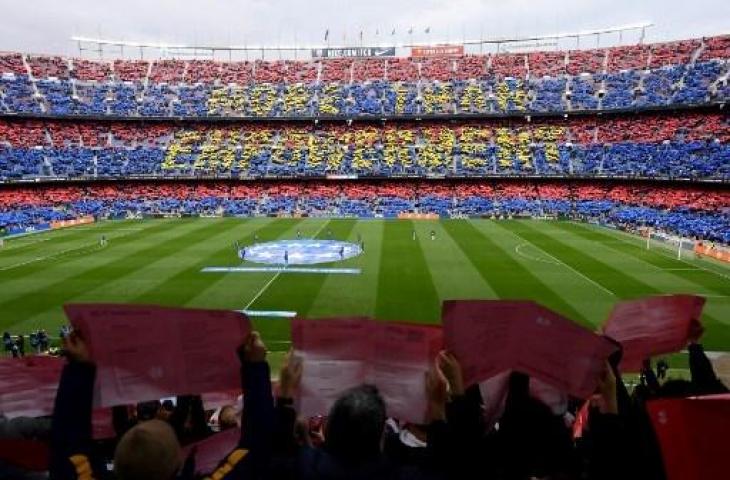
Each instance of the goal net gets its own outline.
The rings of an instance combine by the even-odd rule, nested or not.
[[[672,252],[680,260],[686,258],[695,258],[695,251],[694,253],[695,242],[692,240],[663,232],[653,231],[650,230],[645,232],[646,240],[646,247],[648,250],[655,249],[661,249]]]

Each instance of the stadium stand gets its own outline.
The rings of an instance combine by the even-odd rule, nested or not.
[[[332,181],[245,183],[215,182],[203,183],[135,182],[91,183],[65,187],[7,187],[0,190],[0,227],[9,231],[57,220],[93,215],[98,218],[123,218],[141,216],[219,214],[237,216],[267,215],[286,216],[326,215],[336,217],[393,218],[406,213],[433,213],[446,218],[454,216],[498,217],[509,216],[562,216],[619,225],[632,229],[648,226],[686,236],[730,244],[730,193],[720,187],[659,186],[655,184],[589,183],[502,181],[458,181],[426,182],[401,180],[378,182],[340,182]],[[67,159],[61,148],[57,153],[60,168],[74,168],[73,159]],[[122,159],[115,157],[109,160],[109,168]]]
[[[727,37],[591,50],[521,54],[468,55],[442,58],[338,59],[291,61],[218,62],[203,60],[115,61],[111,63],[6,53],[0,60],[2,110],[13,113],[47,113],[55,115],[177,116],[196,117],[284,117],[464,114],[499,114],[519,112],[555,112],[627,109],[721,103],[727,101]],[[403,95],[401,82],[414,83],[414,94],[393,103]],[[434,108],[433,91],[438,91],[438,102],[450,108]],[[469,89],[463,89],[463,81],[473,81]],[[71,78],[82,82],[84,86],[68,83]],[[377,82],[377,88],[370,88],[371,82]]]
[[[73,123],[45,120],[0,120],[0,145],[4,146],[0,159],[8,156],[41,158],[50,170],[57,164],[58,146],[67,147],[67,155],[76,155],[79,168],[64,169],[63,178],[83,178],[111,156],[120,155],[126,159],[121,166],[142,174],[172,177],[216,174],[240,177],[290,177],[335,174],[374,177],[429,175],[460,177],[491,175],[606,176],[727,180],[730,176],[728,120],[722,113],[647,114],[640,116],[573,117],[561,119],[442,123],[434,121],[371,126],[363,124],[349,126],[333,123],[319,125],[251,123],[219,125],[203,124],[183,127],[172,123],[96,122]],[[442,97],[442,88],[422,92],[429,109],[444,110],[452,107]],[[57,171],[43,176],[36,168],[16,169],[0,176],[6,180],[58,175]],[[93,176],[114,178],[118,173],[100,167]],[[301,109],[312,108],[302,100],[289,102]],[[154,113],[159,106],[150,102],[144,107]],[[352,96],[366,96],[370,93],[352,89]],[[297,97],[301,92],[289,88],[288,97]]]
[[[102,61],[13,53],[0,53],[0,235],[28,234],[57,222],[92,217],[96,220],[194,216],[396,218],[404,216],[571,219],[634,232],[656,230],[715,245],[730,245],[730,119],[724,109],[729,97],[730,35],[665,43],[582,50],[400,58],[332,58],[301,61],[124,60]],[[727,388],[716,378],[694,326],[688,337],[689,380],[659,385],[649,364],[642,369],[641,384],[630,399],[618,367],[623,352],[617,351],[594,380],[599,387],[594,397],[567,400],[557,416],[531,392],[529,376],[515,372],[505,376],[498,429],[486,417],[486,400],[477,384],[464,385],[462,368],[452,355],[441,351],[426,383],[427,420],[421,426],[386,419],[386,402],[374,387],[363,386],[342,393],[323,426],[313,419],[295,429],[300,407],[294,400],[301,372],[287,355],[276,388],[272,388],[265,347],[256,333],[245,337],[238,352],[245,401],[228,426],[243,427],[211,478],[467,478],[479,471],[489,478],[664,479],[658,442],[649,423],[647,401],[678,395],[728,394]],[[91,421],[96,369],[80,336],[62,334],[68,362],[62,368],[52,421],[41,429],[50,439],[50,478],[87,478],[114,463],[116,478],[191,478],[190,463],[182,464],[180,448],[212,437],[199,396],[178,396],[168,422],[144,417],[149,405],[114,407],[114,437],[102,448],[91,448]],[[3,338],[6,352],[15,357],[25,354],[7,331]],[[149,455],[137,434],[167,446],[164,451]],[[150,416],[168,418],[156,400]],[[205,338],[193,349],[202,365]],[[0,428],[10,424],[0,411]],[[0,447],[0,477],[4,466]]]

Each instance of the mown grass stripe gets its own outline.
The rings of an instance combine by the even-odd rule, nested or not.
[[[614,292],[621,299],[630,299],[659,294],[663,292],[629,274],[625,273],[598,259],[568,244],[564,237],[550,236],[526,221],[505,222],[504,227],[510,229],[540,248]],[[713,341],[709,348],[716,348],[720,345],[730,345],[730,328],[709,315],[703,314],[703,320],[704,324]]]
[[[210,296],[211,303],[200,300],[207,290],[221,280],[221,276],[200,273],[200,269],[204,266],[231,263],[236,257],[233,247],[233,241],[226,240],[221,244],[210,238],[209,243],[213,246],[209,254],[196,259],[186,259],[186,267],[164,282],[135,297],[133,301],[137,303],[156,303],[164,305],[215,306],[219,308],[239,308],[239,305],[220,305],[215,294]],[[275,238],[290,227],[290,222],[273,221],[256,230],[250,231],[241,238],[235,238],[243,244],[253,243],[255,234],[267,239]],[[229,219],[231,229],[242,226],[251,227],[250,223],[244,223],[240,220]],[[224,278],[228,276],[224,274]]]
[[[96,288],[112,279],[133,273],[154,258],[158,258],[165,248],[156,242],[144,248],[136,248],[136,245],[143,245],[147,243],[139,243],[141,237],[136,235],[117,240],[113,248],[131,247],[129,251],[119,257],[107,257],[109,260],[88,268],[83,269],[71,277],[61,279],[52,284],[43,286],[41,291],[33,290],[0,303],[0,311],[11,311],[15,312],[14,321],[27,320],[36,315],[47,310],[55,309],[59,312],[62,305],[70,299],[78,296],[92,288]],[[191,227],[189,234],[206,227],[206,223],[196,223],[182,222],[171,225],[166,223],[157,225],[143,232],[142,238],[149,240],[158,239],[163,240],[179,230],[186,230]]]
[[[513,258],[510,253],[484,233],[475,227],[471,222],[463,220],[446,220],[444,224],[445,229],[469,259],[485,280],[501,299],[518,299],[536,300],[547,307],[555,310],[575,321],[588,325],[592,325],[592,321],[584,316],[532,273]]]
[[[73,228],[51,231],[46,235],[33,239],[24,244],[15,246],[11,243],[7,243],[5,248],[0,249],[0,268],[16,270],[13,265],[25,266],[38,261],[49,261],[45,259],[70,251],[98,246],[100,237],[103,233],[109,239],[127,236],[133,232],[123,231],[117,232],[117,229],[124,228],[120,225],[116,225],[112,228],[95,228],[91,230],[78,230]]]
[[[57,266],[59,260],[69,261],[98,245],[99,237],[90,235],[89,232],[76,232],[73,236],[57,241],[56,236],[47,237],[49,240],[32,245],[33,249],[16,252],[10,251],[8,256],[4,257],[0,263],[0,268],[5,268],[0,274],[0,284],[10,279],[16,281],[26,276],[35,274],[40,271],[47,271],[52,266]],[[145,229],[135,232],[125,232],[113,236],[114,230],[107,231],[109,239],[129,237],[138,235],[144,231],[155,227],[155,225],[148,225]]]
[[[249,285],[247,290],[238,293],[238,309],[250,304],[248,308],[252,310],[278,310],[295,311],[299,315],[305,316],[310,309],[329,275],[317,274],[305,274],[288,276],[265,274],[254,278],[263,279]],[[351,220],[309,220],[297,226],[296,230],[301,231],[303,238],[312,238],[325,239],[331,237],[337,239],[347,238],[356,221]],[[270,348],[274,351],[288,350],[291,336],[291,318],[257,317],[252,319],[253,327],[267,333]],[[280,235],[285,238],[294,238],[294,228],[292,227]]]
[[[320,274],[301,274],[289,276],[279,276],[272,285],[263,292],[248,308],[256,310],[280,310],[295,311],[300,315],[306,315],[310,310],[328,275]],[[333,239],[347,239],[354,228],[357,220],[351,219],[343,219],[339,220],[330,220],[325,224],[315,238],[322,239],[328,239],[330,231]],[[318,264],[317,266],[340,265],[339,262]]]
[[[6,289],[0,290],[0,298],[4,297],[1,293],[12,291],[19,286],[28,291],[42,290],[56,283],[65,278],[70,278],[81,270],[92,268],[98,264],[109,262],[124,254],[125,250],[137,248],[139,244],[143,245],[147,238],[159,235],[166,235],[171,229],[181,227],[189,223],[182,223],[173,226],[168,221],[163,220],[156,222],[150,222],[145,229],[138,232],[133,232],[117,239],[97,255],[68,255],[52,260],[29,263],[20,267],[0,273],[0,286],[6,286]],[[78,248],[90,246],[91,239],[79,239]]]
[[[346,240],[355,243],[362,239],[366,250],[358,256],[341,262],[338,266],[357,268],[361,269],[361,274],[343,278],[339,276],[327,276],[313,304],[305,315],[311,318],[346,315],[358,315],[373,316],[376,308],[378,277],[380,265],[383,228],[384,222],[377,220],[358,220]]]
[[[579,274],[573,269],[513,232],[503,227],[503,221],[493,221],[489,220],[475,226],[497,243],[516,261],[523,267],[527,269],[544,284],[549,286],[555,294],[569,304],[594,326],[599,324],[606,316],[614,304],[616,297],[591,279]],[[546,228],[544,222],[542,228]]]
[[[413,221],[390,220],[384,223],[383,239],[376,304],[376,317],[380,319],[434,323],[440,323],[440,303],[420,242],[412,240]]]
[[[441,221],[432,221],[420,220],[414,222],[418,241],[422,249],[433,282],[439,295],[440,301],[455,299],[492,299],[497,298],[496,293],[474,267],[470,260],[446,232]],[[435,239],[431,240],[430,232],[435,232]]]
[[[577,224],[560,222],[555,225],[562,230],[572,233],[592,242],[597,242],[613,250],[630,256],[664,270],[664,274],[670,275],[695,284],[722,295],[730,295],[730,282],[715,274],[698,268],[694,271],[678,270],[666,270],[688,268],[688,264],[651,249],[648,250],[641,245],[630,243],[626,240],[620,239],[609,234]]]
[[[193,252],[200,248],[215,243],[218,237],[224,235],[245,223],[240,221],[230,221],[226,219],[212,219],[206,221],[206,225],[200,229],[171,238],[160,245],[161,254],[150,259],[137,270],[125,276],[113,278],[103,287],[88,291],[78,297],[78,301],[91,301],[88,299],[100,299],[105,301],[120,295],[126,298],[137,298],[159,285],[164,284],[167,280],[186,266],[190,260],[195,260],[196,256]],[[185,259],[184,264],[179,261]]]

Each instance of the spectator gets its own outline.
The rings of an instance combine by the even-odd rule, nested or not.
[[[31,332],[29,335],[29,345],[33,353],[40,353],[39,342],[38,337],[36,332]]]
[[[16,342],[17,352],[19,357],[24,357],[25,355],[25,340],[24,336],[21,334],[17,336]]]
[[[4,350],[7,354],[13,351],[13,348],[14,342],[9,332],[5,331],[4,333],[3,331],[3,344]]]
[[[96,368],[92,362],[85,341],[76,333],[72,333],[64,339],[64,349],[69,360],[63,371],[55,404],[51,433],[51,478],[59,480],[104,475],[105,470],[94,453],[91,442],[91,414],[94,380]],[[212,478],[260,478],[270,454],[273,419],[273,402],[265,347],[258,334],[254,331],[244,341],[239,351],[241,362],[242,385],[247,399],[240,442],[237,448],[227,456],[219,469],[212,474]],[[120,439],[114,454],[114,471],[116,479],[159,480],[176,478],[181,468],[180,446],[174,430],[169,424],[156,418],[131,427]],[[189,468],[183,474],[189,476]]]
[[[39,345],[42,352],[46,352],[48,351],[50,346],[49,342],[49,338],[47,333],[44,329],[40,329],[38,333]]]

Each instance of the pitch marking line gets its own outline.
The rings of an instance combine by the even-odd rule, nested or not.
[[[271,311],[249,310],[246,309],[242,310],[235,310],[245,314],[250,317],[271,317],[288,318],[292,318],[296,317],[297,312],[293,311]]]
[[[27,242],[20,244],[10,243],[14,246],[10,247],[5,247],[1,249],[0,248],[0,252],[12,251],[18,249],[23,248],[39,243],[51,240],[51,238],[43,238],[31,242]]]
[[[682,259],[678,259],[673,255],[659,248],[651,250],[669,258],[676,260],[692,267],[697,268],[730,280],[730,276],[705,267],[701,265],[692,263]],[[623,238],[618,235],[611,235],[615,238],[620,241],[638,248],[643,248],[635,243]],[[615,231],[617,233],[628,236],[636,241],[642,241],[637,237],[628,233],[619,231]],[[601,231],[614,232],[614,230],[605,227],[595,226],[601,229]]]
[[[525,244],[529,244],[544,254],[552,259],[558,265],[562,265],[570,270],[574,273],[605,292],[610,295],[615,297],[616,294],[602,285],[569,265],[550,254],[533,243],[528,241],[524,238],[518,234],[510,230],[505,228],[509,232],[513,235],[522,240]]]
[[[204,273],[232,273],[239,272],[243,273],[252,272],[269,272],[292,273],[313,273],[336,274],[349,274],[356,275],[361,273],[360,268],[324,268],[302,267],[286,267],[282,266],[280,267],[205,267],[200,270]]]
[[[67,249],[44,257],[38,257],[22,262],[1,267],[0,266],[0,271],[6,271],[33,263],[48,260],[50,260],[70,252],[87,253],[91,253],[105,248],[107,247],[102,247],[97,243],[89,244],[74,248]],[[116,236],[110,236],[107,240],[118,239],[131,235],[133,233],[128,233]]]
[[[90,252],[101,248],[96,244],[63,250],[52,255],[42,257],[38,257],[22,262],[2,267],[0,267],[0,271],[4,271],[9,270],[33,263],[56,258],[67,253],[77,251],[80,253]],[[92,247],[97,247],[93,249]]]
[[[97,227],[69,227],[76,231],[83,231],[94,230],[103,233],[101,229],[110,225],[101,225]],[[111,228],[107,231],[141,231],[146,229],[143,227],[136,228]]]
[[[259,291],[246,305],[242,310],[248,310],[251,305],[256,301],[281,274],[283,270],[279,270]],[[330,221],[325,221],[320,228],[314,235],[313,238],[316,238]]]
[[[526,254],[521,251],[522,248],[531,245],[528,243],[523,243],[515,247],[515,252],[522,257],[530,260],[553,265],[561,265],[551,260],[534,257],[530,255]]]

